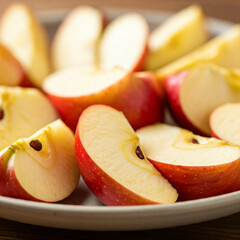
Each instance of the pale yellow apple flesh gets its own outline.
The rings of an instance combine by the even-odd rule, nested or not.
[[[224,33],[211,40],[205,44],[194,51],[188,54],[165,66],[157,71],[157,75],[159,79],[163,79],[167,76],[193,66],[201,62],[211,62],[226,67],[233,67],[240,68],[240,55],[238,54],[240,51],[240,25],[236,25],[236,26],[232,28]]]
[[[119,17],[110,23],[103,34],[99,47],[99,64],[104,67],[109,68],[116,66],[118,66],[127,70],[133,70],[138,67],[139,64],[144,56],[146,50],[148,35],[148,26],[146,21],[141,15],[134,13],[128,13]]]
[[[0,91],[0,149],[7,147],[19,138],[28,137],[41,128],[50,123],[58,118],[58,114],[45,95],[36,89],[15,87],[5,87],[1,86]]]
[[[212,113],[210,117],[210,127],[213,134],[219,138],[223,140],[233,144],[240,145],[240,103],[229,103],[222,105],[215,109]]]
[[[124,70],[120,68],[116,67],[109,70],[104,69],[96,67],[73,67],[61,70],[50,75],[46,78],[43,84],[43,87],[46,92],[57,96],[70,97],[78,97],[92,94],[97,93],[105,89],[124,78],[128,77],[128,73]]]
[[[197,5],[193,5],[175,14],[164,22],[150,34],[149,42],[148,45],[149,49],[149,53],[144,67],[148,70],[155,70],[167,64],[188,53],[201,45],[208,40],[208,33],[205,27],[205,23],[203,13],[201,8]]]
[[[151,125],[138,130],[137,134],[140,139],[140,144],[143,150],[148,158],[163,163],[185,166],[211,166],[223,164],[231,162],[237,160],[240,156],[240,148],[232,145],[230,145],[223,141],[219,140],[215,138],[209,138],[198,136],[187,130],[165,124],[154,124],[156,125]]]
[[[218,106],[225,103],[230,102],[236,102],[240,101],[240,91],[236,89],[234,84],[237,80],[236,75],[232,72],[224,68],[219,67],[215,65],[209,64],[201,64],[191,69],[182,84],[179,95],[180,100],[180,104],[184,113],[188,119],[193,125],[206,134],[210,135],[211,131],[209,125],[209,117],[212,111]],[[240,74],[239,77],[240,80]]]
[[[43,80],[50,72],[50,62],[48,54],[48,45],[46,35],[43,28],[37,20],[32,11],[28,6],[23,3],[14,3],[8,7],[2,16],[0,22],[0,41],[9,48],[22,65],[35,86],[40,87]]]
[[[125,188],[151,201],[159,203],[171,203],[176,201],[177,197],[177,192],[169,183],[153,166],[146,158],[141,159],[136,155],[136,150],[139,146],[139,139],[122,113],[109,107],[98,105],[101,107],[92,107],[93,110],[87,111],[88,116],[81,118],[85,120],[79,122],[79,136],[85,150],[93,161],[106,173]]]
[[[14,143],[8,148],[2,151],[12,150],[12,155],[8,167],[9,168],[13,166],[16,177],[19,183],[26,192],[33,197],[39,200],[50,202],[54,202],[62,200],[72,193],[78,183],[79,173],[75,158],[74,145],[74,136],[71,130],[64,125],[61,120],[57,120],[36,132],[35,134],[28,138],[20,139]],[[41,146],[34,144],[34,141],[39,141]]]
[[[96,64],[96,55],[97,45],[101,35],[103,28],[104,21],[102,14],[99,10],[89,6],[82,6],[74,9],[67,17],[62,23],[58,29],[53,41],[52,48],[52,58],[54,69],[57,70],[68,67],[79,65],[92,65]]]

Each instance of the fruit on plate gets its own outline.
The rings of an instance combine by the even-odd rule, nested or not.
[[[0,85],[13,86],[18,86],[16,85],[25,86],[31,85],[31,84],[28,79],[26,74],[21,65],[6,47],[0,43]]]
[[[56,202],[65,198],[71,194],[77,185],[79,177],[79,172],[75,157],[74,146],[74,135],[70,129],[60,120],[56,120],[56,121],[44,127],[28,138],[23,138],[18,140],[0,152],[0,195],[17,198],[49,202]]]
[[[198,63],[203,62],[210,62],[221,65],[221,66],[226,67],[240,68],[240,55],[237,53],[240,52],[240,25],[237,25],[232,28],[224,33],[214,38],[202,46],[190,53],[165,66],[157,71],[157,75],[160,80],[163,81],[165,77],[166,77],[172,74],[188,68],[193,66]]]
[[[19,61],[28,75],[29,79],[30,79],[33,86],[40,87],[43,80],[50,72],[50,63],[48,53],[48,44],[47,40],[46,35],[43,28],[37,20],[31,9],[27,5],[23,3],[13,3],[6,9],[2,16],[0,20],[0,40],[3,44],[7,46],[13,54]]]
[[[99,47],[99,63],[101,67],[107,68],[111,68],[116,66],[120,67],[129,71],[138,71],[142,69],[143,65],[147,52],[147,43],[149,35],[149,28],[147,23],[145,19],[140,15],[136,13],[127,13],[122,15],[111,22],[106,28],[101,39]]]
[[[58,118],[56,111],[49,100],[43,93],[36,89],[30,88],[11,87],[7,87],[1,86],[0,89],[0,150],[7,147],[19,138],[28,137],[34,133],[41,128],[50,123]]]
[[[169,76],[165,81],[165,87],[167,99],[172,113],[178,123],[182,126],[202,135],[211,135],[209,124],[209,118],[212,111],[219,105],[229,102],[240,102],[240,92],[238,86],[237,87],[240,77],[240,71],[228,69],[212,64],[206,63],[204,64],[199,64],[192,68]]]
[[[49,76],[45,81],[43,85],[43,88],[58,111],[64,122],[73,130],[75,130],[79,117],[83,110],[87,107],[94,104],[104,104],[112,106],[119,110],[123,111],[127,118],[135,129],[162,120],[163,116],[163,95],[155,81],[154,75],[150,73],[142,73],[137,75],[129,73],[125,70],[116,67],[108,70],[96,67],[83,68],[75,67],[61,70]]]
[[[210,125],[211,131],[213,136],[221,139],[230,143],[235,144],[240,146],[240,117],[239,119],[240,113],[240,103],[226,103],[216,108],[212,113],[210,117]]]
[[[93,7],[89,6],[80,6],[71,11],[70,13],[61,24],[57,31],[57,33],[55,34],[52,46],[52,58],[54,69],[57,70],[68,67],[79,65],[92,65],[96,64],[96,54],[98,42],[102,33],[105,24],[105,20],[103,14],[97,9]]]
[[[178,195],[176,191],[169,183],[153,166],[144,156],[139,144],[139,140],[129,123],[122,113],[108,106],[102,105],[94,105],[87,108],[80,117],[75,136],[75,148],[77,160],[81,175],[92,192],[106,205],[135,205],[144,204],[167,203],[172,203],[176,201]]]
[[[177,127],[164,124],[154,124],[138,130],[137,134],[140,139],[140,145],[145,155],[154,166],[160,171],[163,176],[167,178],[172,185],[176,188],[179,194],[179,200],[187,200],[196,199],[214,196],[240,190],[240,170],[239,166],[240,162],[240,147],[238,146],[229,144],[215,138],[209,138],[198,136],[187,130]]]
[[[192,5],[174,15],[161,24],[150,34],[149,43],[148,41],[149,52],[145,64],[145,69],[150,70],[156,70],[161,67],[179,58],[193,50],[201,45],[208,40],[208,33],[205,26],[204,16],[201,7],[196,5]]]

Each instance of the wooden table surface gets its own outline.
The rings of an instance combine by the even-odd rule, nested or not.
[[[146,231],[110,232],[99,232],[77,231],[70,230],[49,228],[29,225],[6,220],[0,218],[0,239],[9,240],[22,239],[26,240],[31,239],[116,239],[168,239],[209,239],[222,239],[226,240],[235,239],[240,239],[240,213],[231,216],[198,224],[180,227]],[[123,0],[90,0],[86,1],[72,0],[24,0],[28,3],[37,11],[67,8],[71,8],[80,4],[89,4],[104,7],[113,7],[147,9],[175,11],[185,7],[192,3],[199,3],[203,8],[206,15],[220,18],[236,22],[240,22],[240,0],[200,0],[196,1],[186,0]],[[8,4],[14,1],[4,0],[0,0],[0,14]]]

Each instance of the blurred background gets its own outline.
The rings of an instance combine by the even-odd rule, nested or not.
[[[181,9],[193,3],[200,4],[203,8],[206,15],[227,20],[236,22],[240,22],[240,0],[199,0],[195,1],[191,0],[81,0],[25,0],[21,2],[26,2],[32,6],[36,11],[40,11],[61,9],[72,8],[75,6],[82,4],[88,4],[93,5],[99,7],[113,7],[133,9],[133,8],[142,9],[153,10],[172,11],[176,11]],[[12,2],[16,2],[13,0],[0,0],[0,14],[4,8]]]

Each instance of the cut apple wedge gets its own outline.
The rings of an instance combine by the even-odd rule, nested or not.
[[[237,25],[220,35],[214,38],[205,44],[194,51],[161,68],[157,72],[157,76],[162,82],[168,76],[172,74],[191,67],[201,62],[209,62],[221,65],[221,66],[226,67],[240,68],[240,55],[237,53],[240,52],[240,25]]]
[[[58,118],[58,114],[48,99],[43,93],[36,89],[15,87],[5,87],[1,86],[0,89],[0,150],[7,147],[19,138],[28,137],[35,133],[36,131],[55,120]]]
[[[114,20],[108,25],[103,34],[102,38],[100,42],[99,51],[99,63],[101,67],[107,68],[111,68],[116,66],[120,67],[129,71],[138,71],[142,69],[143,65],[147,52],[147,44],[149,33],[149,28],[147,23],[145,19],[140,15],[136,13],[128,13],[121,16]]]
[[[80,6],[71,11],[70,13],[62,23],[58,29],[53,41],[52,48],[52,57],[54,69],[57,70],[68,67],[79,65],[92,65],[96,64],[96,54],[98,42],[102,33],[105,24],[105,20],[103,15],[98,9],[88,6]]]
[[[75,157],[74,146],[74,135],[70,129],[59,119],[36,132],[35,134],[28,138],[20,139],[15,142],[5,149],[0,152],[0,195],[17,198],[49,202],[56,202],[65,198],[71,194],[77,185],[79,177],[79,172]]]
[[[240,102],[240,92],[238,84],[240,80],[240,72],[228,69],[211,64],[205,64],[200,64],[188,70],[173,75],[165,79],[165,87],[167,99],[172,113],[176,120],[181,126],[189,129],[197,133],[205,135],[211,135],[209,124],[209,118],[212,111],[219,105],[229,102]]]
[[[5,46],[0,43],[0,85],[13,86],[31,86],[31,84],[24,70],[21,65],[12,54]]]
[[[159,87],[154,80],[153,74],[149,73],[143,73],[139,75],[135,75],[117,67],[110,70],[98,68],[77,68],[75,67],[62,70],[51,75],[46,79],[43,85],[43,88],[58,111],[64,122],[73,130],[75,130],[80,115],[85,108],[94,104],[104,104],[112,106],[119,110],[123,111],[127,118],[135,129],[158,121],[162,121],[163,117],[163,96],[161,91],[159,91]]]
[[[40,87],[43,80],[50,72],[50,62],[48,52],[48,44],[45,32],[43,28],[37,20],[32,11],[26,4],[22,3],[14,3],[8,7],[3,14],[0,20],[0,41],[10,49],[13,54],[19,61],[28,75],[29,78],[34,86]]]
[[[240,146],[240,103],[227,103],[216,108],[212,113],[210,117],[210,125],[211,131],[213,136],[221,139],[230,143],[235,144]]]
[[[157,124],[145,127],[137,131],[137,134],[140,139],[140,145],[145,155],[154,166],[160,171],[163,176],[167,178],[172,185],[176,188],[179,194],[179,200],[187,200],[196,199],[214,196],[240,190],[240,170],[239,166],[240,162],[240,147],[226,143],[215,138],[209,138],[198,136],[187,130],[172,126],[163,124]]]
[[[150,70],[156,70],[161,67],[179,58],[193,50],[201,45],[208,40],[208,33],[205,26],[204,16],[201,8],[197,5],[193,5],[175,14],[164,22],[151,33],[148,44],[149,49],[149,53],[146,60],[145,65],[145,69]]]
[[[102,105],[93,105],[85,110],[80,117],[75,137],[75,148],[77,160],[81,175],[92,192],[106,205],[135,205],[144,204],[171,203],[175,202],[178,196],[176,191],[169,183],[152,165],[144,156],[139,145],[139,139],[122,113],[110,107]]]

